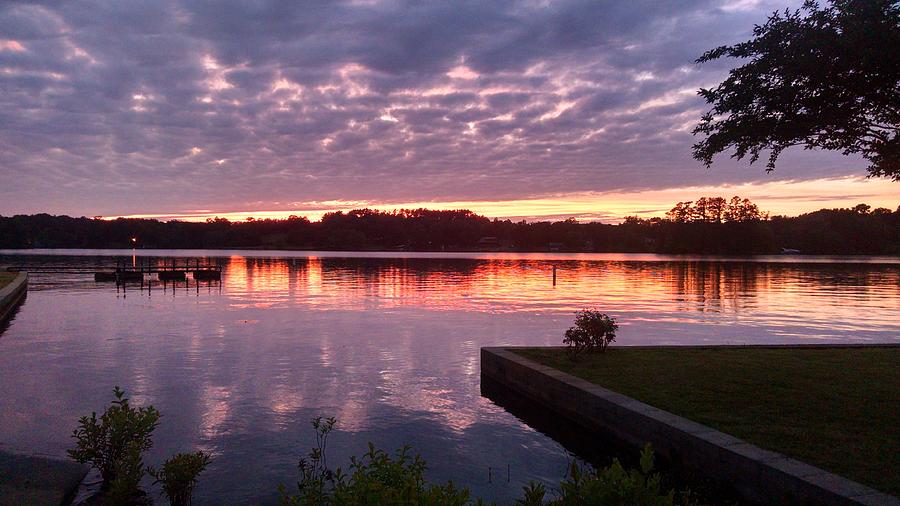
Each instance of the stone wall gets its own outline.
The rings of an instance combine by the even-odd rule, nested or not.
[[[15,279],[4,287],[0,289],[0,323],[3,323],[12,313],[17,304],[23,299],[27,291],[28,274],[24,272],[19,272]]]
[[[638,448],[650,442],[655,452],[668,462],[725,484],[734,489],[748,502],[760,504],[871,505],[900,505],[900,500],[855,482],[777,453],[762,449],[734,437],[606,389],[584,380],[529,360],[505,348],[481,348],[481,376],[500,384],[590,429],[602,430]]]

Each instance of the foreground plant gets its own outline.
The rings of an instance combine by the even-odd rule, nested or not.
[[[140,489],[140,483],[147,472],[160,483],[172,506],[189,506],[198,476],[210,462],[210,457],[202,452],[178,454],[164,462],[162,469],[158,471],[144,466],[142,457],[152,446],[152,435],[159,423],[160,414],[153,406],[134,408],[130,403],[123,390],[116,386],[114,390],[115,399],[98,420],[96,412],[80,418],[78,427],[73,432],[72,437],[76,439],[76,447],[68,451],[69,456],[80,463],[89,464],[101,474],[102,482],[99,494],[91,499],[89,504],[110,505],[140,505],[153,503],[145,492]]]
[[[532,483],[524,489],[524,498],[517,503],[528,506],[550,505],[555,506],[584,505],[635,505],[658,506],[690,505],[695,504],[689,492],[676,493],[674,489],[664,490],[661,483],[662,479],[659,473],[653,472],[654,462],[654,454],[649,444],[642,449],[639,469],[626,470],[616,458],[610,466],[597,470],[586,469],[573,462],[566,478],[560,485],[557,499],[545,500],[546,490],[543,485]]]
[[[116,475],[107,489],[96,498],[96,503],[101,505],[122,506],[151,505],[152,501],[149,495],[140,488],[140,483],[144,475],[145,469],[143,464],[142,453],[136,445],[130,445],[124,456],[115,464]]]
[[[143,496],[138,486],[143,473],[143,454],[152,447],[152,434],[159,423],[160,414],[153,406],[136,408],[132,407],[123,390],[116,386],[114,390],[115,399],[98,420],[96,412],[80,418],[78,427],[73,432],[72,437],[76,439],[76,447],[68,451],[68,455],[79,463],[88,464],[99,471],[102,479],[101,489],[105,492],[113,491],[116,497],[124,498]]]
[[[147,468],[148,474],[155,479],[155,484],[161,484],[164,493],[172,506],[189,506],[192,502],[193,491],[197,483],[199,474],[203,472],[210,462],[210,456],[202,451],[192,453],[180,453],[165,461],[161,469]]]
[[[332,471],[326,466],[326,446],[328,434],[333,430],[336,422],[334,418],[323,419],[319,417],[311,422],[316,432],[317,444],[299,464],[300,476],[297,495],[289,495],[284,486],[279,487],[282,497],[282,505],[289,506],[335,505],[372,505],[379,504],[402,505],[428,505],[461,506],[470,503],[468,489],[455,487],[451,481],[441,485],[428,484],[424,478],[426,465],[419,455],[410,455],[410,447],[404,446],[392,456],[370,443],[368,452],[361,458],[352,457],[348,475],[340,467]]]
[[[575,325],[567,330],[563,341],[571,358],[575,360],[585,350],[603,352],[611,342],[615,341],[616,333],[618,326],[614,318],[595,310],[584,310],[576,312]]]
[[[311,421],[316,433],[316,446],[299,462],[300,475],[297,494],[291,496],[283,485],[279,487],[282,506],[339,505],[343,506],[372,505],[416,506],[421,505],[460,506],[471,504],[481,506],[485,504],[481,499],[471,500],[468,488],[458,488],[451,482],[441,485],[430,484],[423,478],[427,463],[419,456],[410,454],[410,446],[404,446],[392,456],[369,443],[369,451],[361,458],[352,457],[348,475],[338,468],[333,471],[326,466],[326,448],[328,436],[335,426],[336,419],[319,417]],[[654,472],[654,455],[651,447],[648,443],[641,452],[640,468],[626,470],[616,458],[609,467],[596,470],[573,462],[565,479],[554,492],[555,498],[548,499],[547,487],[534,481],[524,488],[523,497],[515,503],[526,506],[550,505],[554,506],[597,505],[691,506],[696,504],[689,491],[677,492],[673,489],[664,490],[660,473]]]

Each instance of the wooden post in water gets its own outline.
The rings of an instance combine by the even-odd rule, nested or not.
[[[554,287],[556,286],[557,278],[557,266],[555,265],[553,265],[552,276],[552,283]]]

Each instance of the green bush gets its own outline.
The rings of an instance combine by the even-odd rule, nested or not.
[[[451,482],[441,485],[429,484],[424,478],[426,463],[417,455],[410,455],[410,446],[403,446],[393,457],[370,443],[368,451],[362,458],[352,457],[348,475],[339,468],[331,471],[325,463],[327,438],[337,422],[332,418],[317,418],[312,421],[316,434],[316,446],[299,462],[300,475],[297,494],[289,494],[283,485],[279,487],[282,506],[330,506],[387,505],[402,506],[435,505],[443,506],[484,505],[482,500],[471,500],[468,488],[458,488]],[[548,499],[546,486],[533,482],[524,488],[523,498],[515,502],[523,506],[573,506],[577,505],[616,506],[636,505],[649,506],[690,506],[695,504],[689,491],[664,490],[660,474],[653,472],[654,454],[649,443],[641,452],[639,469],[626,470],[616,458],[610,466],[597,470],[582,467],[575,462],[571,464],[565,479],[554,493],[555,498]]]
[[[546,489],[542,485],[533,483],[524,488],[524,498],[517,503],[526,506],[536,506],[540,505],[561,506],[589,505],[606,506],[633,505],[658,506],[693,505],[689,491],[678,494],[673,490],[663,491],[660,474],[653,472],[654,458],[652,449],[648,443],[641,453],[640,469],[626,470],[617,459],[608,467],[595,471],[582,469],[575,461],[571,465],[566,479],[561,483],[557,498],[545,502]]]
[[[140,489],[140,483],[144,473],[141,450],[135,445],[130,445],[128,449],[123,456],[116,464],[116,475],[105,492],[94,500],[99,505],[122,506],[149,505],[153,503],[147,493]]]
[[[451,481],[443,485],[428,484],[423,477],[427,465],[418,455],[410,456],[410,447],[406,446],[397,451],[393,457],[369,443],[369,451],[361,458],[352,457],[348,474],[338,468],[333,471],[326,466],[326,448],[327,438],[335,424],[335,418],[312,420],[317,436],[317,444],[299,464],[300,478],[297,495],[289,495],[284,486],[280,487],[283,506],[344,505],[379,505],[383,504],[401,506],[427,505],[460,506],[470,503],[468,489],[457,489]]]
[[[207,466],[210,462],[210,456],[201,451],[193,453],[179,453],[164,462],[162,468],[158,470],[151,468],[147,469],[148,474],[155,479],[155,484],[161,484],[164,493],[172,506],[189,506],[192,502],[192,496],[199,475]]]
[[[153,406],[137,408],[132,407],[123,390],[116,386],[114,390],[115,399],[98,420],[96,411],[89,417],[85,416],[80,418],[78,427],[73,432],[72,437],[76,439],[76,447],[68,451],[69,456],[80,463],[87,463],[98,470],[103,480],[102,491],[114,490],[118,496],[141,495],[137,486],[143,474],[142,455],[152,447],[152,434],[159,423],[160,414]]]
[[[570,356],[573,360],[577,359],[578,355],[585,350],[603,352],[611,342],[615,341],[616,333],[618,326],[614,318],[595,310],[583,310],[576,312],[575,325],[567,330],[563,341],[566,346]]]
[[[69,456],[78,462],[89,464],[101,473],[102,483],[99,495],[90,499],[88,504],[109,505],[137,505],[152,504],[150,498],[139,486],[146,471],[150,473],[162,487],[172,506],[189,505],[198,476],[210,462],[209,456],[201,452],[189,454],[179,454],[165,461],[160,471],[144,467],[143,454],[152,447],[152,434],[159,424],[160,414],[153,406],[133,408],[123,390],[116,386],[114,390],[115,399],[98,420],[96,412],[80,418],[78,427],[73,432],[72,437],[76,439],[76,447],[68,451]]]

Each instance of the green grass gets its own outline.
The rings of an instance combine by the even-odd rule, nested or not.
[[[900,494],[900,348],[628,348],[618,347],[601,354],[585,354],[576,362],[569,361],[563,348],[535,348],[514,350],[523,356],[740,438],[764,448],[780,452],[894,495]]]
[[[0,271],[0,289],[1,289],[8,284],[13,281],[18,274],[17,272],[12,272]]]

